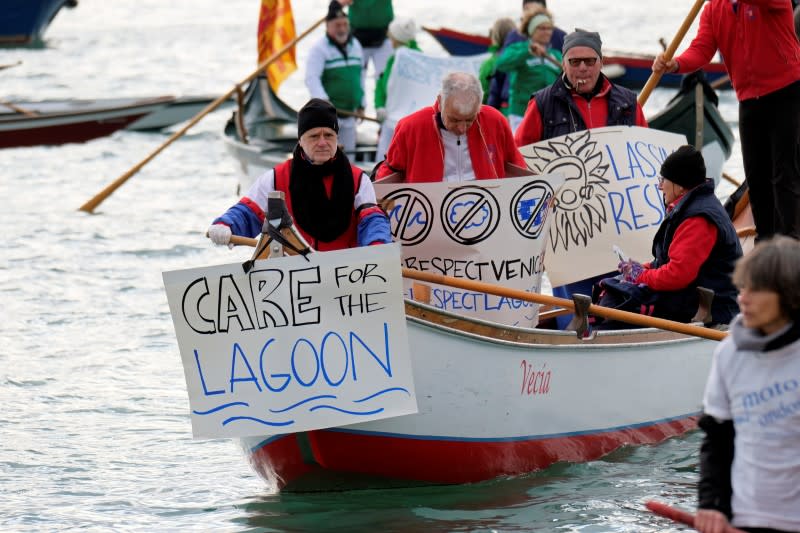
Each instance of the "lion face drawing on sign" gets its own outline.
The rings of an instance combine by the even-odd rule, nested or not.
[[[607,220],[606,202],[608,181],[605,175],[609,167],[607,163],[603,164],[603,154],[598,148],[597,142],[592,139],[590,130],[585,130],[533,148],[534,156],[526,156],[528,168],[542,174],[561,172],[565,177],[565,182],[556,195],[554,202],[554,211],[549,233],[550,248],[554,251],[560,248],[566,251],[572,246],[585,246],[594,235],[602,229]]]

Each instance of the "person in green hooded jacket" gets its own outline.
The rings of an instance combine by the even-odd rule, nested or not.
[[[554,29],[552,15],[545,7],[526,11],[521,23],[520,32],[529,38],[524,41],[514,43],[506,47],[497,59],[496,69],[508,73],[510,77],[509,106],[508,116],[512,131],[516,130],[523,118],[531,96],[537,91],[552,84],[561,73],[562,53],[551,46],[550,42]]]
[[[345,6],[349,6],[348,14],[353,36],[358,40],[363,49],[362,84],[370,61],[372,60],[376,82],[385,69],[387,61],[393,50],[387,32],[389,25],[395,17],[391,0],[341,0],[340,3]]]
[[[481,64],[478,77],[481,83],[484,94],[483,103],[487,105],[488,101],[491,79],[495,76],[496,70],[496,63],[498,58],[502,52],[502,47],[506,38],[515,28],[515,24],[511,18],[505,17],[496,20],[489,32],[490,44],[488,51],[491,56]],[[500,109],[503,114],[507,116],[509,107],[505,106]]]

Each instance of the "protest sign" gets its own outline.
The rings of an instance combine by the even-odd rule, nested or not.
[[[424,107],[433,105],[441,87],[441,81],[445,74],[455,71],[471,73],[477,75],[481,65],[489,56],[485,54],[473,56],[432,56],[402,46],[395,51],[395,58],[388,84],[386,106],[388,120],[393,124],[402,118]]]
[[[418,183],[375,183],[376,193],[388,212],[395,241],[403,243],[403,266],[422,271],[430,271],[450,276],[482,281],[531,292],[540,292],[544,260],[545,242],[551,217],[550,202],[563,179],[559,174],[454,183],[446,182]],[[428,303],[438,308],[503,324],[534,327],[538,318],[538,306],[532,303],[444,286],[434,285]],[[407,298],[420,299],[412,283],[407,280],[404,287]]]
[[[685,136],[641,127],[605,127],[580,131],[519,148],[529,169],[540,174],[562,172],[566,180],[554,199],[553,218],[549,231],[546,271],[552,286],[558,286],[616,270],[619,258],[612,248],[616,245],[629,257],[644,262],[652,259],[652,240],[666,213],[657,179],[661,164],[668,155],[686,142]]]
[[[234,437],[277,434],[344,425],[417,412],[403,304],[399,245],[394,244],[314,254],[257,261],[246,274],[241,264],[214,266],[162,273],[183,363],[190,403],[194,437]]]

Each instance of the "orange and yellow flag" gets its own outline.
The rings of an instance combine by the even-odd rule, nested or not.
[[[259,65],[272,56],[295,38],[295,27],[290,0],[261,0],[261,7],[258,28],[258,61]],[[293,71],[297,69],[295,49],[294,47],[272,62],[265,70],[272,90],[277,91],[278,87]]]

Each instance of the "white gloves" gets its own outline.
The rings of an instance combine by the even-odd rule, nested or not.
[[[218,245],[227,245],[231,248],[234,246],[230,242],[232,234],[230,227],[224,224],[218,223],[210,226],[207,232],[207,234],[211,241]]]
[[[381,107],[376,109],[376,117],[378,121],[382,122],[386,120],[387,116],[386,108]]]

